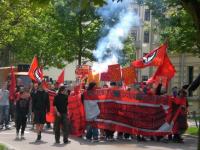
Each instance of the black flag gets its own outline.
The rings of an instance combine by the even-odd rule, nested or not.
[[[200,83],[200,73],[197,78],[190,84],[188,91],[194,91],[199,87]]]

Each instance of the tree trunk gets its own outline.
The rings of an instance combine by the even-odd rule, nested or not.
[[[10,65],[10,48],[11,47],[7,46],[1,49],[0,50],[0,59],[1,57],[0,62],[0,66],[6,66]]]
[[[181,0],[183,6],[188,13],[192,16],[193,20],[198,32],[197,35],[197,39],[200,44],[200,2],[197,0]]]
[[[79,41],[78,45],[79,44],[78,61],[78,64],[79,66],[82,65],[82,56],[83,42],[83,36],[82,21],[83,13],[82,9],[79,13],[78,22],[79,37],[79,38],[78,42]]]

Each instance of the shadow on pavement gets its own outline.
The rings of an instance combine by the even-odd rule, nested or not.
[[[55,143],[51,146],[56,147],[64,147],[68,144],[57,144]]]
[[[33,142],[29,142],[29,144],[38,145],[49,143],[45,141],[41,141],[37,142],[35,141]]]
[[[143,149],[147,149],[151,147],[155,146],[159,148],[165,147],[173,149],[177,149],[177,145],[180,149],[184,150],[188,150],[188,149],[192,150],[196,150],[197,147],[198,146],[193,143],[197,143],[197,139],[190,137],[184,137],[184,143],[178,143],[162,141],[158,142],[154,141],[149,141],[149,140],[145,142],[137,142],[135,138],[131,140],[120,140],[108,141],[104,141],[92,142],[85,140],[81,138],[70,136],[70,139],[74,140],[80,143],[80,145],[89,145],[93,146],[98,145],[119,145],[126,144],[124,145],[131,144],[129,145],[135,144],[137,148],[138,147]]]

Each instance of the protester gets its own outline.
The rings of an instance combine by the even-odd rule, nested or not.
[[[32,86],[32,90],[31,88],[30,92],[31,99],[30,104],[30,109],[32,109],[28,111],[31,111],[31,115],[32,125],[32,129],[34,129],[34,114],[32,108],[32,104],[33,98],[37,92],[38,88],[38,83],[36,82],[34,82]]]
[[[47,92],[45,92],[43,88],[41,83],[38,84],[38,89],[34,95],[32,97],[32,110],[34,114],[34,122],[36,126],[37,133],[37,137],[36,142],[39,141],[41,141],[41,133],[43,129],[43,127],[46,121],[46,113],[50,111],[50,109],[49,96]]]
[[[24,136],[24,132],[26,127],[27,121],[27,116],[29,112],[30,95],[27,90],[26,90],[22,87],[20,90],[20,94],[19,99],[16,103],[16,138],[18,141],[19,137],[19,131],[21,128],[21,139],[25,139]]]
[[[55,139],[56,143],[60,143],[60,128],[62,125],[63,137],[63,141],[66,145],[67,144],[71,141],[68,140],[69,130],[69,122],[67,116],[67,112],[68,98],[66,94],[65,93],[65,87],[63,86],[62,85],[59,89],[58,93],[55,97],[53,105],[55,110],[55,120],[54,125]]]
[[[98,141],[98,129],[90,125],[87,125],[86,131],[87,129],[86,134],[86,139],[89,140],[93,140],[94,142]],[[88,93],[92,94],[96,89],[95,90],[96,86],[96,83],[95,82],[91,82],[91,84],[90,82],[87,89],[87,93]],[[85,96],[84,94],[83,101],[85,97]]]
[[[186,103],[185,107],[184,105],[182,106],[179,114],[176,121],[174,127],[175,125],[175,129],[176,129],[173,137],[173,141],[179,143],[183,143],[183,138],[181,136],[186,130],[188,128],[187,121],[188,104],[187,97],[186,99],[187,93],[187,91],[186,91],[188,87],[188,85],[184,85],[178,93],[178,97],[182,99],[185,99],[186,101]],[[175,108],[173,109],[178,110],[177,106],[176,105],[174,106]]]
[[[177,97],[178,95],[178,88],[176,86],[172,88],[172,92],[174,97]]]
[[[9,91],[7,89],[7,83],[4,83],[2,87],[2,89],[0,89],[0,130],[2,130],[5,123],[5,129],[10,129],[9,120]]]

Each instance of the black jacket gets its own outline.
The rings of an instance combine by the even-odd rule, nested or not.
[[[35,112],[33,111],[38,111],[49,112],[50,110],[49,96],[48,93],[43,90],[38,90],[32,97],[32,111]]]
[[[64,94],[59,93],[55,96],[54,100],[53,105],[54,106],[57,108],[58,112],[63,113],[67,113],[68,98],[68,96]]]
[[[25,99],[19,98],[21,99],[17,100],[16,105],[16,115],[19,116],[26,116],[28,114],[29,110],[29,104],[30,100],[29,99]]]

